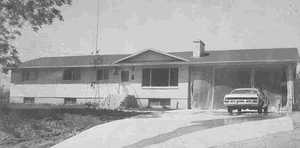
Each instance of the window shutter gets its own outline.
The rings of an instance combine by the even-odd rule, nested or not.
[[[150,86],[150,69],[143,69],[142,72],[142,86]]]
[[[103,79],[106,80],[110,79],[109,78],[109,70],[108,69],[104,69],[106,70],[102,70],[104,71],[104,75]]]

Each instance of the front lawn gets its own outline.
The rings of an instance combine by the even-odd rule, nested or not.
[[[89,128],[96,125],[101,124],[115,120],[126,118],[141,114],[136,112],[128,112],[113,110],[100,110],[85,108],[22,108],[18,108],[0,107],[0,148],[5,147],[18,147],[22,148],[41,147],[49,147],[67,138],[75,135],[80,132]]]

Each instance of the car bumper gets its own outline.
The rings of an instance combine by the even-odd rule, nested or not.
[[[250,102],[233,102],[229,103],[225,103],[223,104],[227,107],[229,107],[233,109],[248,109],[253,110],[258,109],[260,105],[258,103]]]
[[[224,103],[225,106],[240,105],[245,105],[256,106],[260,105],[257,103],[253,103],[255,102],[251,103],[253,102],[227,102],[229,103]]]
[[[242,99],[238,100],[226,100],[224,101],[224,105],[227,107],[232,107],[247,108],[256,108],[260,105],[259,104],[257,100],[249,100]]]

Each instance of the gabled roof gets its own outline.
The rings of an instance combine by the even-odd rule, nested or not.
[[[179,56],[178,56],[164,52],[159,50],[153,49],[146,49],[141,51],[140,51],[136,53],[132,54],[128,56],[118,60],[113,63],[115,64],[120,63],[129,59],[131,59],[138,56],[150,51],[151,52],[152,52],[162,55],[172,58],[173,58],[179,61],[186,61],[184,62],[190,61],[186,59]]]
[[[209,50],[207,55],[203,57],[197,58],[192,57],[193,53],[191,51],[181,52],[170,52],[166,53],[152,49],[150,50],[181,60],[172,62],[164,63],[159,64],[212,64],[233,63],[266,62],[298,62],[299,58],[297,48],[272,48],[270,49],[252,49],[230,50]],[[121,54],[99,55],[70,56],[58,57],[47,57],[30,60],[23,63],[19,65],[19,68],[46,68],[69,67],[83,67],[106,66],[119,66],[121,61],[131,58],[144,52],[149,50],[144,50],[134,54]],[[152,64],[150,63],[140,63],[143,64]]]

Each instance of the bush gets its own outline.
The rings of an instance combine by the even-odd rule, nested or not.
[[[92,102],[88,102],[84,104],[90,109],[95,109],[99,108],[100,104],[99,106],[99,103]]]
[[[127,97],[121,102],[120,107],[123,108],[127,109],[132,108],[138,108],[138,104],[136,99],[135,96],[131,95],[127,95],[129,96],[125,96]]]

